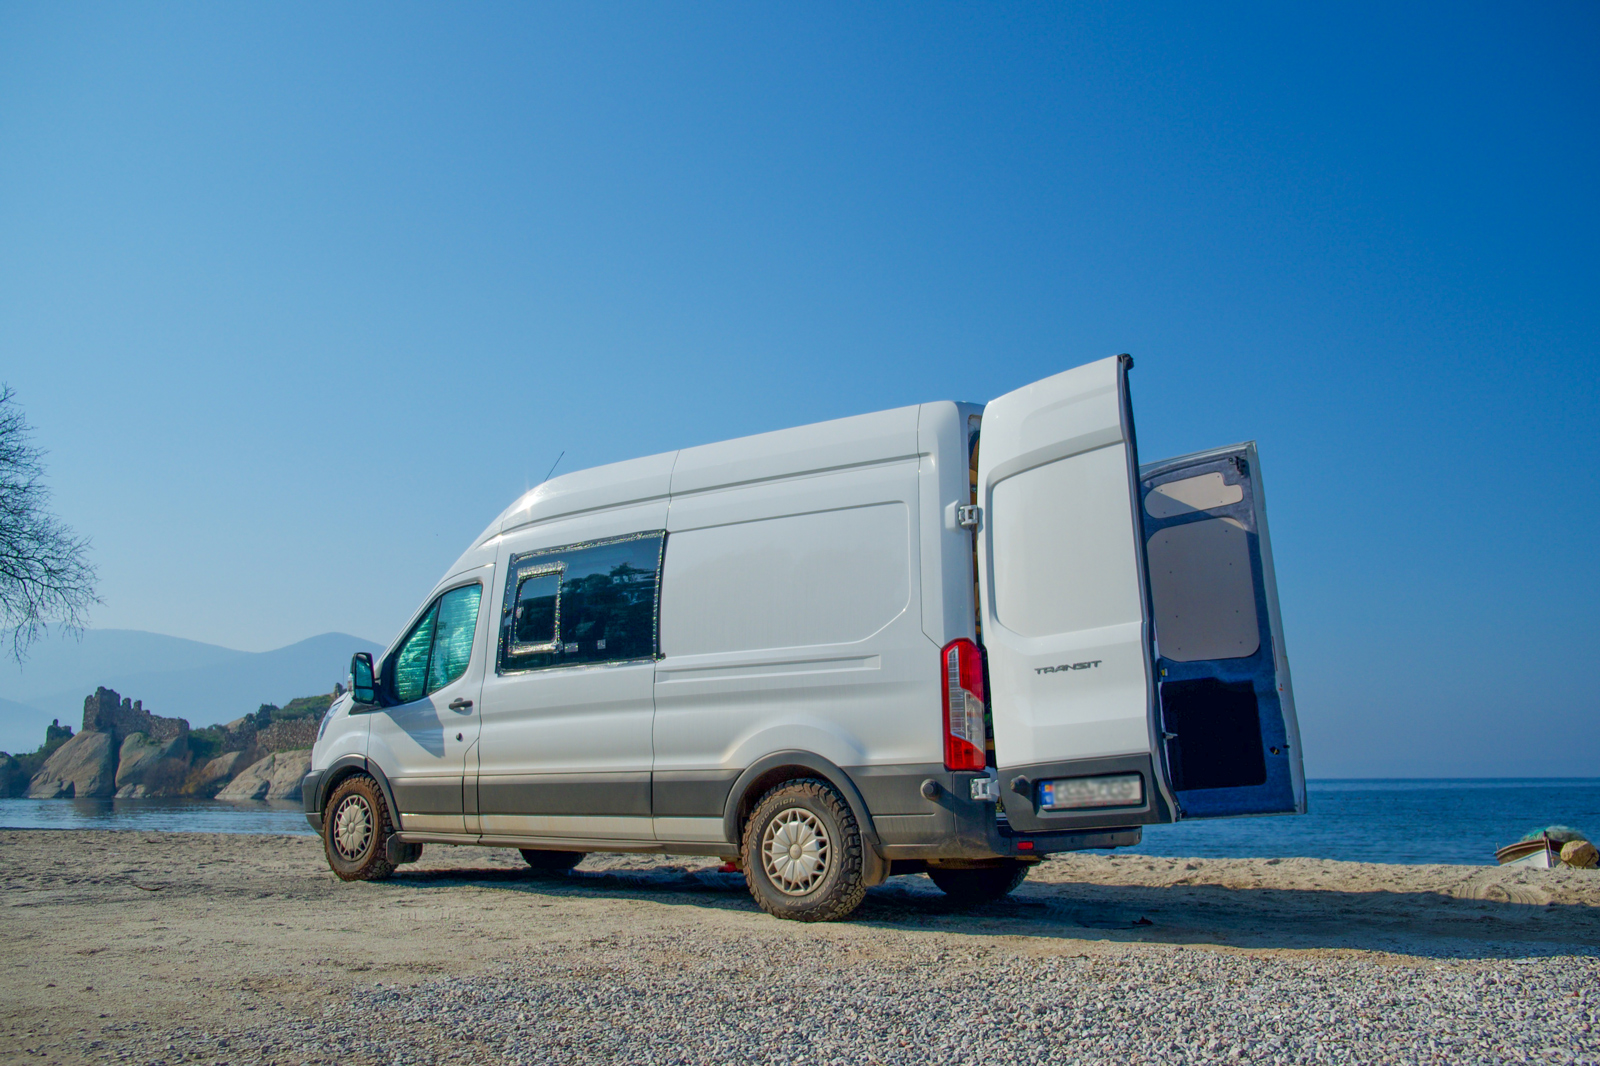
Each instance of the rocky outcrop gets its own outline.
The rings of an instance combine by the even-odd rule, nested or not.
[[[230,801],[271,800],[285,800],[298,801],[301,797],[301,780],[310,771],[311,751],[306,749],[273,753],[252,764],[242,771],[216,795],[215,799]]]
[[[216,757],[193,770],[184,788],[184,794],[211,798],[234,777],[235,771],[248,764],[245,751],[233,751]]]
[[[117,750],[109,733],[85,731],[73,737],[54,752],[30,782],[28,793],[29,798],[102,798],[114,795],[117,760]]]
[[[45,743],[39,748],[31,752],[12,754],[0,751],[0,798],[16,798],[26,795],[32,778],[41,769],[52,754],[74,736],[72,726],[63,726],[57,718],[46,729]]]
[[[19,759],[5,753],[0,753],[0,797],[13,797],[22,795],[26,790],[29,783],[27,771]]]
[[[266,754],[311,748],[316,741],[321,719],[334,695],[294,699],[287,708],[280,709],[273,705],[264,705],[255,714],[244,716],[212,729],[219,734],[225,750],[240,750],[256,752],[258,759]],[[285,711],[290,712],[294,717],[275,717]]]
[[[133,733],[122,742],[118,755],[115,777],[115,798],[144,798],[181,794],[188,774],[190,754],[187,735],[181,734],[164,741],[141,733]]]
[[[320,723],[320,716],[276,721],[256,734],[256,744],[262,751],[272,753],[308,749],[315,744]]]

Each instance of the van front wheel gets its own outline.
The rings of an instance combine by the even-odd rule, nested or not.
[[[857,820],[843,796],[826,781],[806,778],[781,784],[762,796],[744,829],[741,852],[747,884],[757,904],[775,917],[803,921],[827,921],[845,918],[859,906],[865,894],[863,844]]]
[[[342,880],[377,880],[389,877],[396,868],[388,862],[386,846],[389,835],[394,831],[382,792],[373,778],[363,773],[346,778],[336,786],[325,807],[323,834],[326,856],[331,869]]]
[[[998,866],[970,869],[930,868],[927,872],[934,884],[955,901],[966,904],[978,904],[991,902],[1006,896],[1020,885],[1026,877],[1031,864],[1020,862],[1008,862]]]

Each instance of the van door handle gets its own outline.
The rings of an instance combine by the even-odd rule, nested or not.
[[[457,711],[463,711],[470,710],[473,706],[473,701],[468,699],[459,698],[449,703],[449,709]]]

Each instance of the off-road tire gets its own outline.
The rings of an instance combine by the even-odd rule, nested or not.
[[[854,912],[865,896],[863,841],[857,820],[845,798],[832,786],[819,778],[787,781],[764,794],[746,822],[742,839],[741,855],[747,886],[761,909],[778,918],[808,922],[840,920]],[[821,857],[805,868],[790,871],[801,879],[780,887],[785,868],[779,865],[785,852],[774,852],[776,859],[769,858],[764,849],[778,846],[781,832],[810,834],[806,841]],[[769,826],[775,831],[769,840]]]
[[[395,831],[382,790],[372,776],[357,774],[344,779],[336,786],[325,805],[322,836],[329,866],[338,877],[345,881],[385,879],[394,872],[395,867],[387,861],[386,846],[388,837]]]
[[[528,849],[520,849],[520,853],[530,867],[538,874],[548,876],[556,876],[566,873],[578,865],[585,857],[585,853],[576,852]]]
[[[1019,886],[1025,879],[1032,864],[1016,862],[998,866],[973,869],[949,869],[931,868],[926,872],[934,884],[953,900],[963,904],[982,904],[1001,899]]]

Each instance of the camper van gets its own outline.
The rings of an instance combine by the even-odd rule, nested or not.
[[[536,871],[560,873],[600,850],[717,856],[741,870],[758,905],[779,918],[842,919],[888,876],[925,872],[944,893],[974,903],[1004,896],[1047,854],[1137,845],[1143,826],[1186,819],[1304,812],[1302,760],[1276,592],[1259,456],[1250,442],[1140,466],[1128,388],[1129,356],[1115,356],[1060,373],[981,405],[939,401],[696,447],[567,474],[528,491],[485,529],[428,595],[382,657],[354,656],[350,690],[323,719],[302,798],[334,873],[347,880],[384,878],[433,843],[517,848]]]

